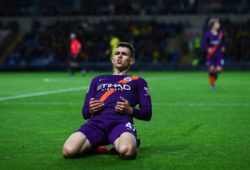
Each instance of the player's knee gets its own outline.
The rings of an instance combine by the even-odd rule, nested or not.
[[[210,66],[209,68],[209,72],[214,72],[215,71],[215,67],[214,66]]]
[[[222,68],[220,67],[221,68],[217,68],[217,72],[222,72]]]
[[[71,158],[75,156],[76,155],[76,151],[75,148],[70,145],[65,144],[63,147],[62,153],[64,158]]]
[[[131,159],[135,158],[136,154],[136,147],[132,145],[120,145],[118,149],[118,151],[120,155],[121,158],[124,159]]]

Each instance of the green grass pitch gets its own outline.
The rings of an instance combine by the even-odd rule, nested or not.
[[[81,114],[82,105],[88,85],[93,77],[104,73],[96,72],[89,73],[83,77],[78,74],[70,78],[66,73],[0,73],[0,170],[33,169],[116,169],[139,169],[200,170],[204,169],[213,170],[223,169],[228,170],[245,170],[250,169],[250,72],[228,72],[224,71],[220,76],[217,83],[217,90],[213,91],[209,89],[207,72],[146,72],[132,73],[143,77],[147,80],[152,98],[153,106],[153,116],[151,122],[145,122],[136,120],[135,124],[142,143],[136,160],[128,161],[120,160],[117,155],[97,155],[71,160],[63,159],[61,153],[62,145],[72,132],[76,130],[84,121]]]

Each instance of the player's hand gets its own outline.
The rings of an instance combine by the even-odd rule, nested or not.
[[[225,53],[226,50],[225,47],[221,47],[221,52],[224,53]]]
[[[207,52],[209,56],[210,55],[213,53],[213,49],[212,48],[208,48]]]
[[[115,107],[115,111],[119,113],[123,113],[132,115],[133,113],[133,109],[130,105],[128,101],[129,100],[124,99],[126,98],[120,97],[121,101],[119,101],[117,102]]]
[[[95,100],[94,98],[91,98],[89,104],[89,111],[92,115],[93,114],[99,111],[103,108],[104,104],[104,103],[99,100]]]

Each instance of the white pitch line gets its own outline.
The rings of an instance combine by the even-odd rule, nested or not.
[[[18,99],[32,97],[36,96],[40,96],[54,94],[62,93],[67,92],[77,91],[85,89],[87,89],[87,87],[78,87],[76,88],[60,89],[56,90],[46,91],[40,92],[30,93],[18,95],[13,96],[1,97],[0,96],[0,101],[4,101]]]
[[[49,78],[45,78],[41,81],[48,83],[63,83],[61,82],[66,83],[79,82],[83,82],[83,80],[77,79],[55,79]]]
[[[39,102],[22,102],[14,103],[14,105],[30,105],[28,106],[35,105],[53,105],[57,106],[64,105],[78,105],[80,104],[81,106],[82,102],[77,103],[71,102],[43,102],[37,101]],[[5,105],[13,105],[13,102],[3,102],[0,104]]]

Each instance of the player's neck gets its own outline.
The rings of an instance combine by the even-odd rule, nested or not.
[[[114,75],[126,75],[128,73],[128,69],[124,70],[122,70],[114,69],[113,74]]]
[[[211,30],[212,34],[217,35],[218,34],[218,30],[217,29],[213,29]]]

